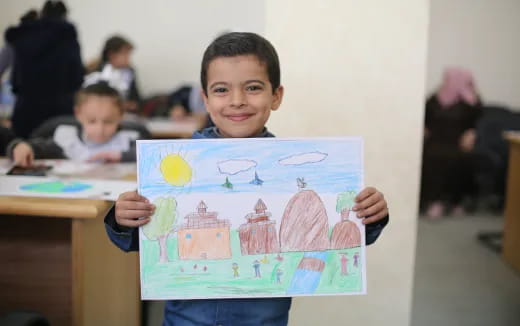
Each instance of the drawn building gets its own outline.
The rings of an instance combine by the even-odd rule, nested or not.
[[[267,207],[263,201],[259,199],[254,208],[255,212],[247,214],[245,217],[247,223],[241,225],[239,229],[239,235],[242,255],[265,254],[279,252],[279,245],[276,230],[276,221],[270,220],[271,213],[267,211]]]
[[[231,258],[230,233],[230,224],[229,220],[217,219],[218,212],[208,212],[206,204],[202,200],[197,207],[197,212],[190,213],[185,218],[187,222],[179,228],[178,235],[178,248],[179,258],[185,260],[208,259],[224,259]]]

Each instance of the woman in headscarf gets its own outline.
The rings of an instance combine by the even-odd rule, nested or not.
[[[421,190],[421,205],[429,218],[438,218],[446,214],[448,208],[455,216],[464,214],[463,200],[467,197],[475,194],[475,157],[473,153],[473,148],[476,140],[475,127],[477,121],[481,114],[481,102],[475,86],[473,77],[469,71],[458,68],[449,68],[445,71],[442,84],[436,93],[429,98],[426,105]]]

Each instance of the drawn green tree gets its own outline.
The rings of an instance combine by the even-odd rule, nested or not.
[[[341,219],[343,220],[347,220],[349,215],[350,210],[351,210],[354,205],[355,201],[356,193],[355,191],[347,191],[339,194],[338,193],[336,208],[336,212],[341,214]]]
[[[174,197],[159,197],[153,202],[156,208],[150,222],[143,227],[143,232],[148,239],[154,241],[158,240],[160,248],[160,257],[159,261],[163,263],[169,261],[166,242],[169,235],[174,230],[174,225],[177,215],[177,210],[176,212],[177,203]]]

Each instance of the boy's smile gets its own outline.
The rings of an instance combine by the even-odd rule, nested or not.
[[[203,94],[204,100],[208,111],[212,119],[222,136],[235,138],[242,137],[252,137],[260,135],[270,115],[271,110],[277,110],[280,105],[283,95],[283,87],[281,86],[273,92],[265,66],[253,55],[242,55],[231,57],[219,57],[211,61],[208,68],[207,96]]]

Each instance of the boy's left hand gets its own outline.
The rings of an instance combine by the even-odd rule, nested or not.
[[[88,162],[93,162],[100,161],[106,163],[116,163],[121,161],[122,156],[121,152],[101,152],[91,156],[88,160]]]
[[[364,224],[370,224],[378,221],[382,219],[388,215],[388,210],[387,203],[385,199],[383,194],[373,187],[367,187],[358,194],[355,199],[356,204],[353,206],[353,210],[357,213],[357,218],[365,218],[362,222]]]

